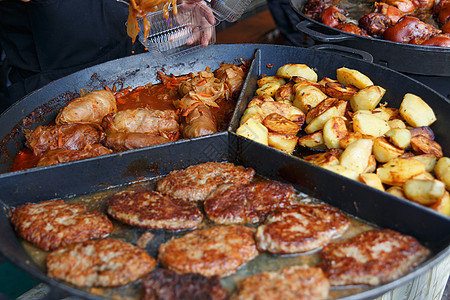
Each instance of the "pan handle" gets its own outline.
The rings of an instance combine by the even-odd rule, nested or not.
[[[297,24],[296,27],[297,29],[307,35],[311,37],[312,39],[317,40],[324,43],[331,43],[354,39],[354,38],[348,35],[344,34],[327,34],[316,30],[312,27],[317,26],[317,25],[312,22],[308,20],[304,20]]]
[[[374,59],[372,55],[370,53],[357,49],[355,49],[339,45],[329,44],[320,44],[309,47],[309,49],[319,50],[328,52],[341,54],[345,56],[350,57],[356,58],[364,61],[367,62],[373,63]]]

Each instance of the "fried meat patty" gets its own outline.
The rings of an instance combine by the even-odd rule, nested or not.
[[[158,258],[161,263],[170,269],[180,273],[198,273],[204,276],[212,276],[217,275],[221,276],[233,274],[240,267],[258,255],[258,251],[253,236],[253,229],[243,226],[218,226],[191,232],[178,239],[173,239],[165,243],[160,245]]]
[[[49,277],[57,278],[81,287],[99,286],[101,287],[120,286],[135,281],[151,271],[156,266],[156,260],[148,255],[145,251],[129,243],[114,239],[106,238],[108,239],[93,240],[70,245],[66,248],[62,248],[48,254],[46,262]]]
[[[72,243],[85,241],[91,239],[106,237],[113,229],[113,225],[106,215],[97,211],[88,211],[85,206],[78,204],[72,204],[66,203],[62,200],[52,200],[38,203],[31,203],[20,206],[15,209],[12,215],[11,220],[15,230],[20,236],[37,247],[46,251],[54,250],[60,247],[66,246]]]
[[[206,200],[204,206],[205,212],[210,220],[220,224],[233,224],[256,223],[263,222],[268,214],[278,208],[290,205],[294,195],[295,191],[292,186],[285,185],[275,181],[267,181],[265,182],[259,182],[236,185],[223,185],[214,191]]]
[[[157,269],[148,274],[142,279],[142,283],[145,289],[145,294],[142,300],[191,300],[195,299],[204,300],[224,300],[228,299],[228,292],[220,285],[220,277],[216,276],[210,277],[206,277],[199,274],[192,273],[184,274],[178,274],[173,271],[165,269]]]
[[[251,182],[255,174],[253,169],[235,165],[231,163],[207,162],[202,164],[194,165],[182,170],[176,170],[169,173],[165,178],[158,182],[157,187],[157,191],[173,197],[191,201],[202,201],[214,190],[221,184],[232,183],[246,183]]]
[[[275,299],[290,300],[312,300],[327,299],[330,287],[328,280],[322,270],[316,267],[310,267],[306,266],[293,266],[287,267],[278,272],[264,272],[244,279],[241,285],[240,290],[232,299],[235,300],[271,300]]]
[[[394,280],[405,274],[412,268],[423,261],[430,252],[411,236],[404,235],[398,232],[386,229],[387,230],[373,230],[362,233],[346,241],[332,243],[324,247],[320,254],[322,258],[320,265],[327,275],[331,285],[335,286],[360,284],[377,285]]]
[[[332,239],[341,235],[346,231],[350,224],[349,219],[341,212],[337,209],[328,205],[293,205],[288,207],[279,209],[268,216],[266,223],[258,227],[255,238],[259,249],[273,253],[286,254],[305,252],[314,250],[328,244]]]
[[[198,207],[193,203],[163,195],[154,191],[126,191],[115,194],[109,199],[107,212],[114,218],[124,223],[136,226],[147,228],[175,230],[190,229],[197,227],[202,221],[203,216]]]

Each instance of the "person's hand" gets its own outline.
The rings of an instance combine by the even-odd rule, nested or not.
[[[181,0],[179,4],[183,4],[183,8],[191,11],[193,16],[192,25],[192,36],[187,39],[187,45],[200,44],[204,47],[206,47],[212,39],[214,31],[215,19],[214,15],[211,9],[204,1],[200,0]]]

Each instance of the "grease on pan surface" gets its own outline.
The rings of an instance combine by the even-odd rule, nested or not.
[[[70,204],[66,203],[62,200],[53,200],[33,204],[31,203],[20,206],[14,210],[11,221],[16,231],[21,237],[30,242],[39,248],[48,251],[77,242],[81,242],[91,239],[105,237],[113,230],[113,225],[106,215],[97,211],[88,211],[85,206],[78,204]]]

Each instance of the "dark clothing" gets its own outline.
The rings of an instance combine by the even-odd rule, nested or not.
[[[132,46],[131,40],[126,33],[126,22],[128,14],[128,6],[113,0],[33,0],[29,2],[22,2],[18,0],[0,1],[0,43],[6,55],[7,64],[11,67],[9,78],[12,84],[9,88],[9,105],[30,92],[54,80],[74,72],[100,63],[132,54],[133,47],[136,53],[143,52],[143,47],[138,43]]]
[[[308,41],[306,37],[301,32],[296,29],[296,25],[300,23],[300,19],[298,15],[291,6],[289,0],[267,0],[268,7],[275,22],[284,39],[284,44],[292,46],[307,46],[312,41]]]

